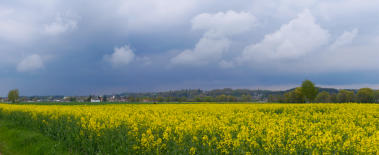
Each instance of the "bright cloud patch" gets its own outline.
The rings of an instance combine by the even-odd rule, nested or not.
[[[307,10],[298,15],[295,19],[291,20],[288,24],[283,25],[279,30],[271,34],[266,35],[262,41],[256,44],[252,44],[244,49],[241,60],[250,61],[263,62],[267,60],[290,59],[295,59],[305,55],[313,51],[317,48],[327,43],[330,35],[329,35],[328,31],[324,29],[319,25],[315,23],[315,19],[310,12]]]
[[[43,68],[44,66],[42,58],[38,55],[36,54],[34,54],[25,58],[18,64],[17,69],[19,72],[23,72],[34,71]]]
[[[45,33],[51,35],[58,35],[77,28],[77,21],[73,19],[74,18],[69,16],[69,15],[58,15],[55,19],[55,21],[49,24],[45,25],[44,30]]]
[[[128,45],[125,45],[125,46],[117,48],[118,47],[114,48],[114,53],[110,55],[106,55],[104,58],[111,63],[114,67],[126,65],[130,63],[135,59],[135,55],[133,51],[132,51]]]
[[[336,41],[330,46],[330,50],[335,50],[339,48],[347,45],[351,43],[358,33],[358,29],[353,29],[351,32],[345,31],[342,35],[338,37]]]
[[[229,11],[225,13],[222,12],[214,14],[209,14],[205,13],[197,16],[192,20],[192,28],[195,30],[204,30],[206,31],[196,45],[194,49],[190,50],[185,50],[183,51],[175,57],[171,59],[171,63],[176,64],[197,65],[204,65],[221,60],[224,53],[229,49],[231,42],[227,37],[245,32],[249,30],[254,26],[256,22],[256,18],[252,15],[246,12],[242,12],[238,13],[233,11]]]
[[[195,30],[206,30],[205,36],[215,37],[220,37],[233,35],[242,33],[247,31],[251,29],[256,23],[256,19],[254,16],[247,12],[240,12],[240,13],[232,11],[229,11],[225,13],[224,12],[220,12],[215,14],[211,14],[205,13],[197,15],[192,21],[192,28]]]
[[[145,0],[141,0],[135,1],[131,0],[125,1],[118,1],[121,3],[115,3],[118,9],[115,10],[124,20],[121,21],[127,21],[127,28],[135,31],[144,30],[144,31],[149,30],[153,27],[155,28],[163,26],[169,26],[177,24],[182,20],[186,18],[189,14],[200,1],[196,0],[161,0],[157,1]]]
[[[225,38],[215,39],[205,37],[200,40],[196,45],[196,47],[192,50],[186,50],[182,52],[171,60],[172,63],[177,64],[188,64],[196,66],[199,65],[204,65],[214,61],[219,60],[222,56],[223,53],[228,49],[230,45],[230,41],[229,40]]]
[[[9,8],[3,7],[0,6],[0,45],[2,40],[12,41],[17,43],[25,41],[31,39],[35,30],[33,30],[34,24],[32,20],[31,22],[30,15],[26,14],[21,11]]]

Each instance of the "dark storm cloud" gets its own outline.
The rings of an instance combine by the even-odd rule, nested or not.
[[[155,1],[151,0],[77,1],[46,0],[33,1],[18,0],[0,2],[0,93],[3,97],[9,89],[20,88],[23,95],[50,95],[54,94],[71,95],[79,95],[113,93],[128,91],[152,91],[187,88],[201,88],[205,89],[229,87],[236,88],[263,88],[278,89],[294,86],[306,78],[326,86],[353,87],[370,84],[374,87],[377,83],[376,76],[379,72],[378,65],[379,21],[379,3],[374,1],[366,2],[354,0],[341,1],[291,0],[270,1],[264,0],[241,0],[237,1],[199,0],[165,0]]]

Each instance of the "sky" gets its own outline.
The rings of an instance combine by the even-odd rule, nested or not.
[[[247,0],[228,1],[224,0],[110,0],[106,1],[88,0],[73,1],[61,0],[1,0],[0,5],[0,96],[5,96],[10,89],[18,88],[21,95],[69,95],[110,94],[129,92],[161,91],[183,89],[195,89],[236,88],[281,90],[297,86],[305,79],[312,80],[317,86],[340,88],[357,88],[364,87],[379,88],[379,1],[365,0]]]

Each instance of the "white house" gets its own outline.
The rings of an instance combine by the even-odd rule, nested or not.
[[[96,103],[101,101],[98,99],[91,99],[91,103]]]

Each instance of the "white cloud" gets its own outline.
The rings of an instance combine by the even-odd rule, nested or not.
[[[192,20],[192,28],[195,30],[206,30],[206,31],[205,35],[211,37],[221,37],[233,35],[242,33],[250,30],[256,23],[256,17],[251,14],[247,12],[241,12],[227,11],[226,13],[222,12],[221,12],[214,14],[203,13],[198,15],[194,18]]]
[[[114,53],[110,55],[106,55],[104,56],[105,60],[110,62],[114,67],[126,65],[130,63],[135,59],[135,55],[133,51],[132,51],[128,45],[124,45],[126,46],[118,47],[114,48]]]
[[[312,7],[317,6],[317,0],[253,0],[251,5],[251,9],[254,14],[259,17],[264,17],[262,16],[268,17],[272,17],[282,19],[287,19],[297,15],[299,11],[300,12],[307,8],[311,8]]]
[[[43,68],[44,66],[42,58],[38,55],[36,53],[25,58],[18,64],[17,69],[19,72],[23,72],[34,71]]]
[[[173,58],[171,59],[171,63],[176,64],[188,65],[197,66],[206,65],[210,63],[216,62],[221,60],[225,52],[227,52],[231,45],[231,41],[227,38],[233,35],[237,35],[250,30],[256,23],[256,18],[251,14],[246,12],[242,12],[238,13],[233,11],[229,11],[225,13],[221,12],[214,14],[210,14],[204,13],[197,16],[193,18],[192,23],[192,28],[195,30],[204,30],[206,31],[196,45],[194,49],[190,50],[190,49],[185,50]]]
[[[378,13],[379,1],[368,1],[364,3],[361,2],[363,1],[357,0],[345,0],[341,1],[337,0],[331,1],[333,0],[330,0],[326,1],[318,1],[315,6],[314,9],[316,11],[320,14],[320,16],[327,20],[331,21],[334,20],[339,19],[342,17],[348,17],[351,21],[350,17],[355,16],[361,18],[368,14]],[[355,19],[358,20],[360,19]]]
[[[32,20],[31,22],[31,17],[23,12],[16,10],[12,8],[2,7],[0,5],[0,41],[3,40],[17,42],[21,42],[29,40],[33,35],[34,33],[34,29],[33,31],[34,24]]]
[[[152,61],[150,57],[145,56],[143,57],[136,57],[136,62],[138,62],[140,64],[144,65],[148,65],[152,64]]]
[[[359,0],[297,0],[253,0],[251,6],[252,13],[258,17],[273,17],[280,20],[290,18],[297,15],[297,13],[305,9],[310,9],[315,16],[321,17],[322,20],[326,20],[334,24],[344,22],[340,19],[346,17],[350,19],[350,21],[354,21],[352,18],[360,17],[370,14],[371,17],[373,13],[378,13],[379,1],[366,1],[363,3]]]
[[[219,66],[222,68],[227,69],[235,67],[235,65],[233,61],[230,61],[222,60],[219,62]]]
[[[316,24],[315,19],[309,11],[305,10],[287,24],[281,26],[281,28],[275,32],[271,34],[265,35],[264,39],[261,42],[247,46],[244,50],[241,57],[240,56],[239,61],[246,62],[267,62],[267,60],[296,59],[314,51],[316,49],[326,44],[330,36],[327,30],[323,29],[320,25]]]
[[[345,46],[349,44],[351,44],[351,43],[358,33],[358,29],[353,29],[351,32],[345,31],[342,35],[337,38],[335,42],[331,45],[330,45],[329,49],[331,50],[335,50],[341,47]]]
[[[119,16],[124,18],[127,24],[128,29],[137,31],[140,30],[146,30],[150,27],[154,27],[156,28],[163,25],[166,26],[174,25],[181,22],[184,18],[189,17],[190,12],[197,8],[196,7],[198,1],[194,0],[158,0],[160,1],[152,0],[140,0],[136,1],[132,0],[123,0],[116,3],[118,9],[116,10]]]
[[[203,37],[196,45],[196,47],[192,50],[185,50],[175,57],[171,59],[171,62],[175,64],[181,64],[197,66],[205,65],[211,62],[213,62],[221,59],[224,52],[226,52],[230,45],[230,41],[226,38],[214,39],[206,37]]]
[[[69,31],[73,30],[77,28],[77,22],[71,14],[65,13],[66,14],[61,14],[55,17],[55,21],[51,23],[44,26],[44,32],[49,35],[58,35],[66,32]]]

